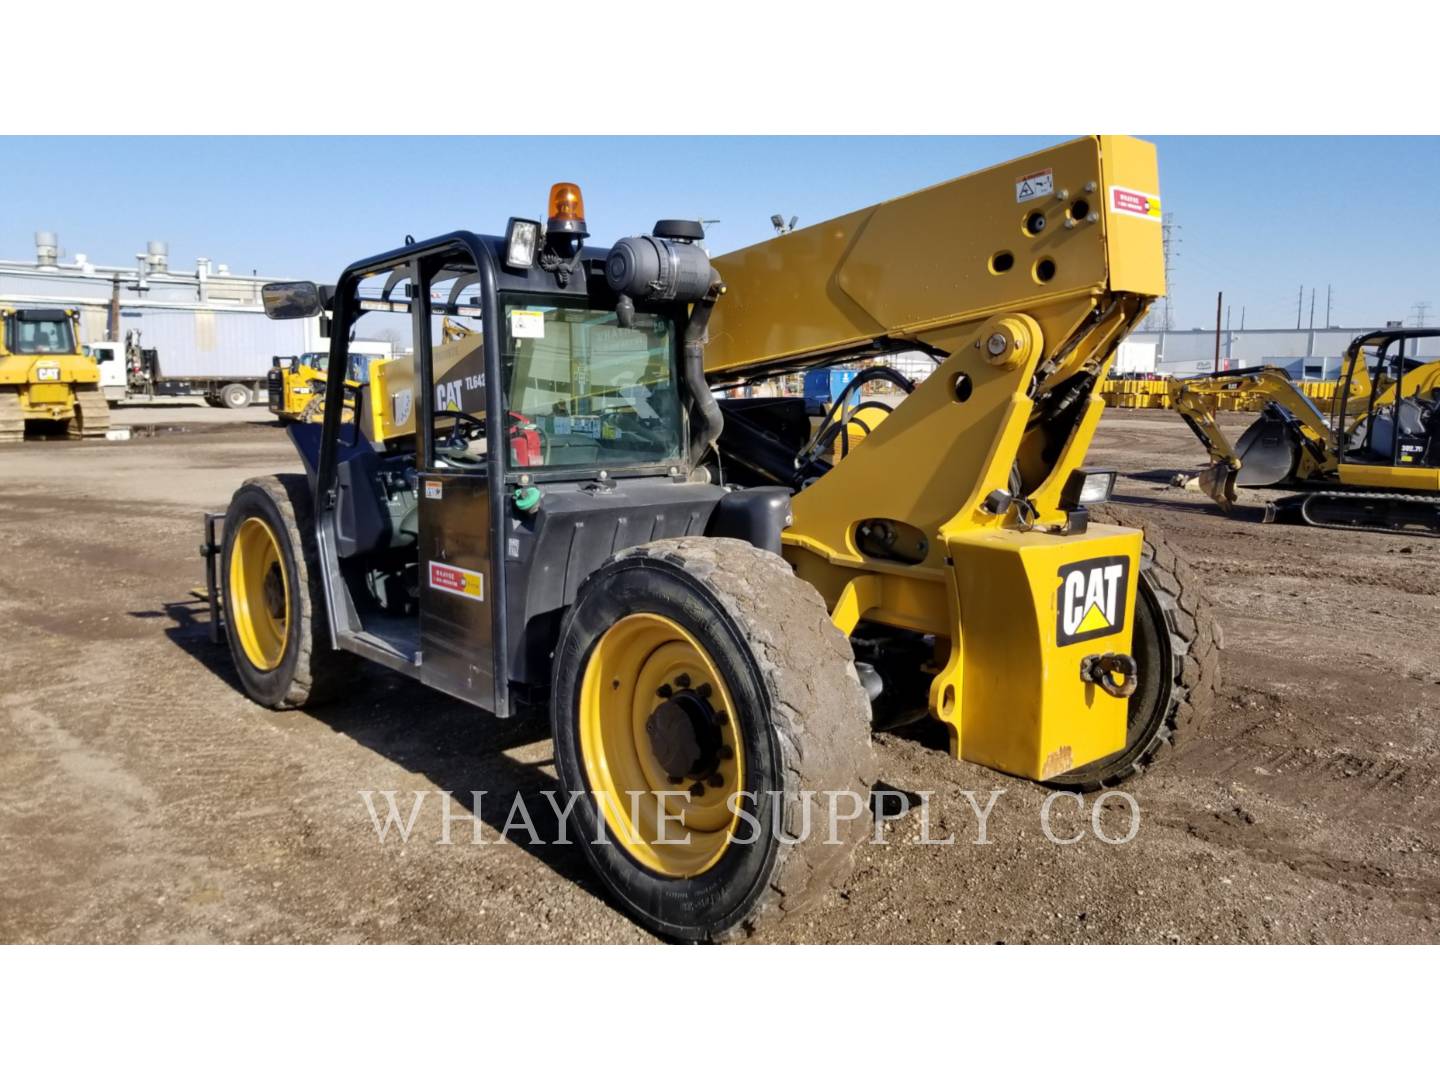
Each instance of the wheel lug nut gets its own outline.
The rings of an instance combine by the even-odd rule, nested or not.
[[[727,745],[722,745],[718,752],[721,759],[726,760],[731,760],[734,756],[734,752],[732,748]]]
[[[716,726],[724,726],[728,721],[728,716],[726,712],[722,710],[717,710],[713,715],[713,721]]]
[[[705,790],[704,785],[698,781],[693,783],[688,790],[690,795],[696,797],[703,795]]]
[[[683,673],[676,677],[675,682],[676,686],[682,689],[690,688],[691,682],[691,677],[687,674]]]
[[[720,774],[716,773],[708,777],[706,782],[713,788],[718,788],[722,786],[724,782]]]
[[[673,689],[668,683],[666,684],[662,684],[657,690],[657,696],[663,699],[669,699],[673,694]]]
[[[673,786],[678,786],[681,782],[682,777],[674,776],[667,776],[667,782]]]
[[[708,699],[712,693],[712,686],[708,683],[701,683],[696,689],[696,693],[703,699]]]

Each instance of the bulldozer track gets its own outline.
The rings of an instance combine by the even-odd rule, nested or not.
[[[17,443],[24,440],[24,416],[20,407],[18,391],[7,389],[0,389],[0,443]]]
[[[69,433],[72,438],[105,438],[110,426],[108,403],[103,393],[98,387],[90,386],[85,388],[77,387],[75,393],[76,398],[77,418],[70,422]]]

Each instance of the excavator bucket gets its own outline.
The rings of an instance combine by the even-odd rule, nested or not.
[[[1293,419],[1279,406],[1269,402],[1253,425],[1243,433],[1236,444],[1236,453],[1242,464],[1237,474],[1231,477],[1230,502],[1233,503],[1233,487],[1264,487],[1274,485],[1293,477],[1298,463],[1300,447]]]
[[[1194,475],[1192,483],[1228,512],[1233,508],[1237,500],[1236,490],[1238,470],[1228,461],[1220,461]]]

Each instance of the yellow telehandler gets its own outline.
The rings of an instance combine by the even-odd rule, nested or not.
[[[1235,506],[1238,487],[1291,487],[1300,492],[1274,502],[1273,513],[1324,527],[1401,531],[1417,529],[1440,533],[1440,361],[1420,362],[1405,355],[1407,343],[1440,336],[1440,328],[1392,328],[1363,334],[1353,340],[1342,359],[1339,386],[1328,415],[1299,388],[1280,367],[1262,367],[1170,382],[1173,405],[1207,449],[1212,465],[1191,479],[1227,512]],[[1253,395],[1262,402],[1260,417],[1232,444],[1215,420],[1220,396],[1238,393]]]
[[[213,626],[223,627],[241,682],[252,699],[274,708],[306,707],[354,686],[348,665],[363,657],[498,715],[548,708],[561,798],[595,872],[639,923],[673,940],[726,940],[807,904],[850,867],[876,774],[871,724],[916,711],[943,725],[955,756],[1034,781],[1086,791],[1134,776],[1207,706],[1218,662],[1216,629],[1189,570],[1158,537],[1104,520],[1114,474],[1083,466],[1104,403],[1095,393],[1121,342],[1164,288],[1154,147],[1126,137],[1078,140],[710,260],[699,222],[662,220],[646,235],[590,246],[580,188],[557,183],[544,220],[512,217],[502,235],[454,232],[353,262],[331,288],[300,282],[265,285],[266,313],[280,319],[331,315],[334,343],[324,424],[289,427],[305,473],[251,479],[204,526]],[[892,383],[901,400],[864,438],[837,455],[835,426],[813,430],[802,398],[716,398],[714,389],[814,367],[848,364],[907,348],[929,353],[936,370],[917,385],[881,363],[856,377]],[[342,417],[343,342],[372,311],[410,316],[415,358],[365,386],[356,424]],[[484,331],[443,343],[445,319],[475,319]]]
[[[27,423],[60,429],[73,438],[104,438],[109,428],[109,409],[99,385],[99,370],[95,360],[82,352],[78,342],[78,313],[69,309],[0,307],[3,337],[0,341],[0,443],[23,441]]]

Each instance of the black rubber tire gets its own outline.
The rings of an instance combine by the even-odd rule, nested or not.
[[[269,672],[253,666],[233,633],[227,633],[231,655],[247,695],[259,703],[279,710],[319,704],[337,697],[354,673],[358,658],[332,648],[326,617],[308,480],[303,474],[283,474],[249,479],[234,493],[226,514],[219,575],[226,628],[235,626],[228,581],[234,537],[240,524],[249,517],[259,517],[269,524],[279,542],[288,580],[294,583],[286,649],[279,665]]]
[[[224,386],[217,396],[217,401],[226,408],[235,409],[248,407],[253,402],[253,395],[249,388],[241,384],[232,383]]]
[[[652,542],[615,555],[586,580],[566,618],[555,655],[551,710],[557,772],[564,789],[584,792],[573,814],[589,861],[629,914],[653,933],[673,940],[710,942],[734,939],[801,909],[849,874],[857,845],[870,827],[869,796],[876,772],[868,699],[856,674],[849,640],[833,626],[820,595],[778,556],[736,539],[693,537]],[[808,837],[783,844],[768,826],[754,843],[731,843],[717,865],[699,877],[681,880],[656,874],[635,861],[618,843],[595,844],[598,804],[590,792],[579,743],[579,699],[585,667],[600,636],[622,616],[648,611],[674,619],[702,643],[725,678],[743,722],[750,809],[759,822],[782,821],[782,831],[792,839],[802,836],[803,793],[852,791],[862,802],[859,816],[836,827],[837,844],[829,844],[825,795],[813,799]],[[837,794],[836,805],[847,811],[853,806]]]
[[[1143,529],[1144,537],[1131,651],[1139,665],[1140,687],[1131,698],[1126,747],[1113,755],[1050,779],[1048,785],[1066,790],[1089,791],[1117,785],[1137,775],[1172,747],[1197,719],[1208,714],[1219,686],[1221,635],[1198,580],[1186,561],[1165,539],[1162,532],[1128,509],[1106,504],[1091,511],[1091,521]]]

